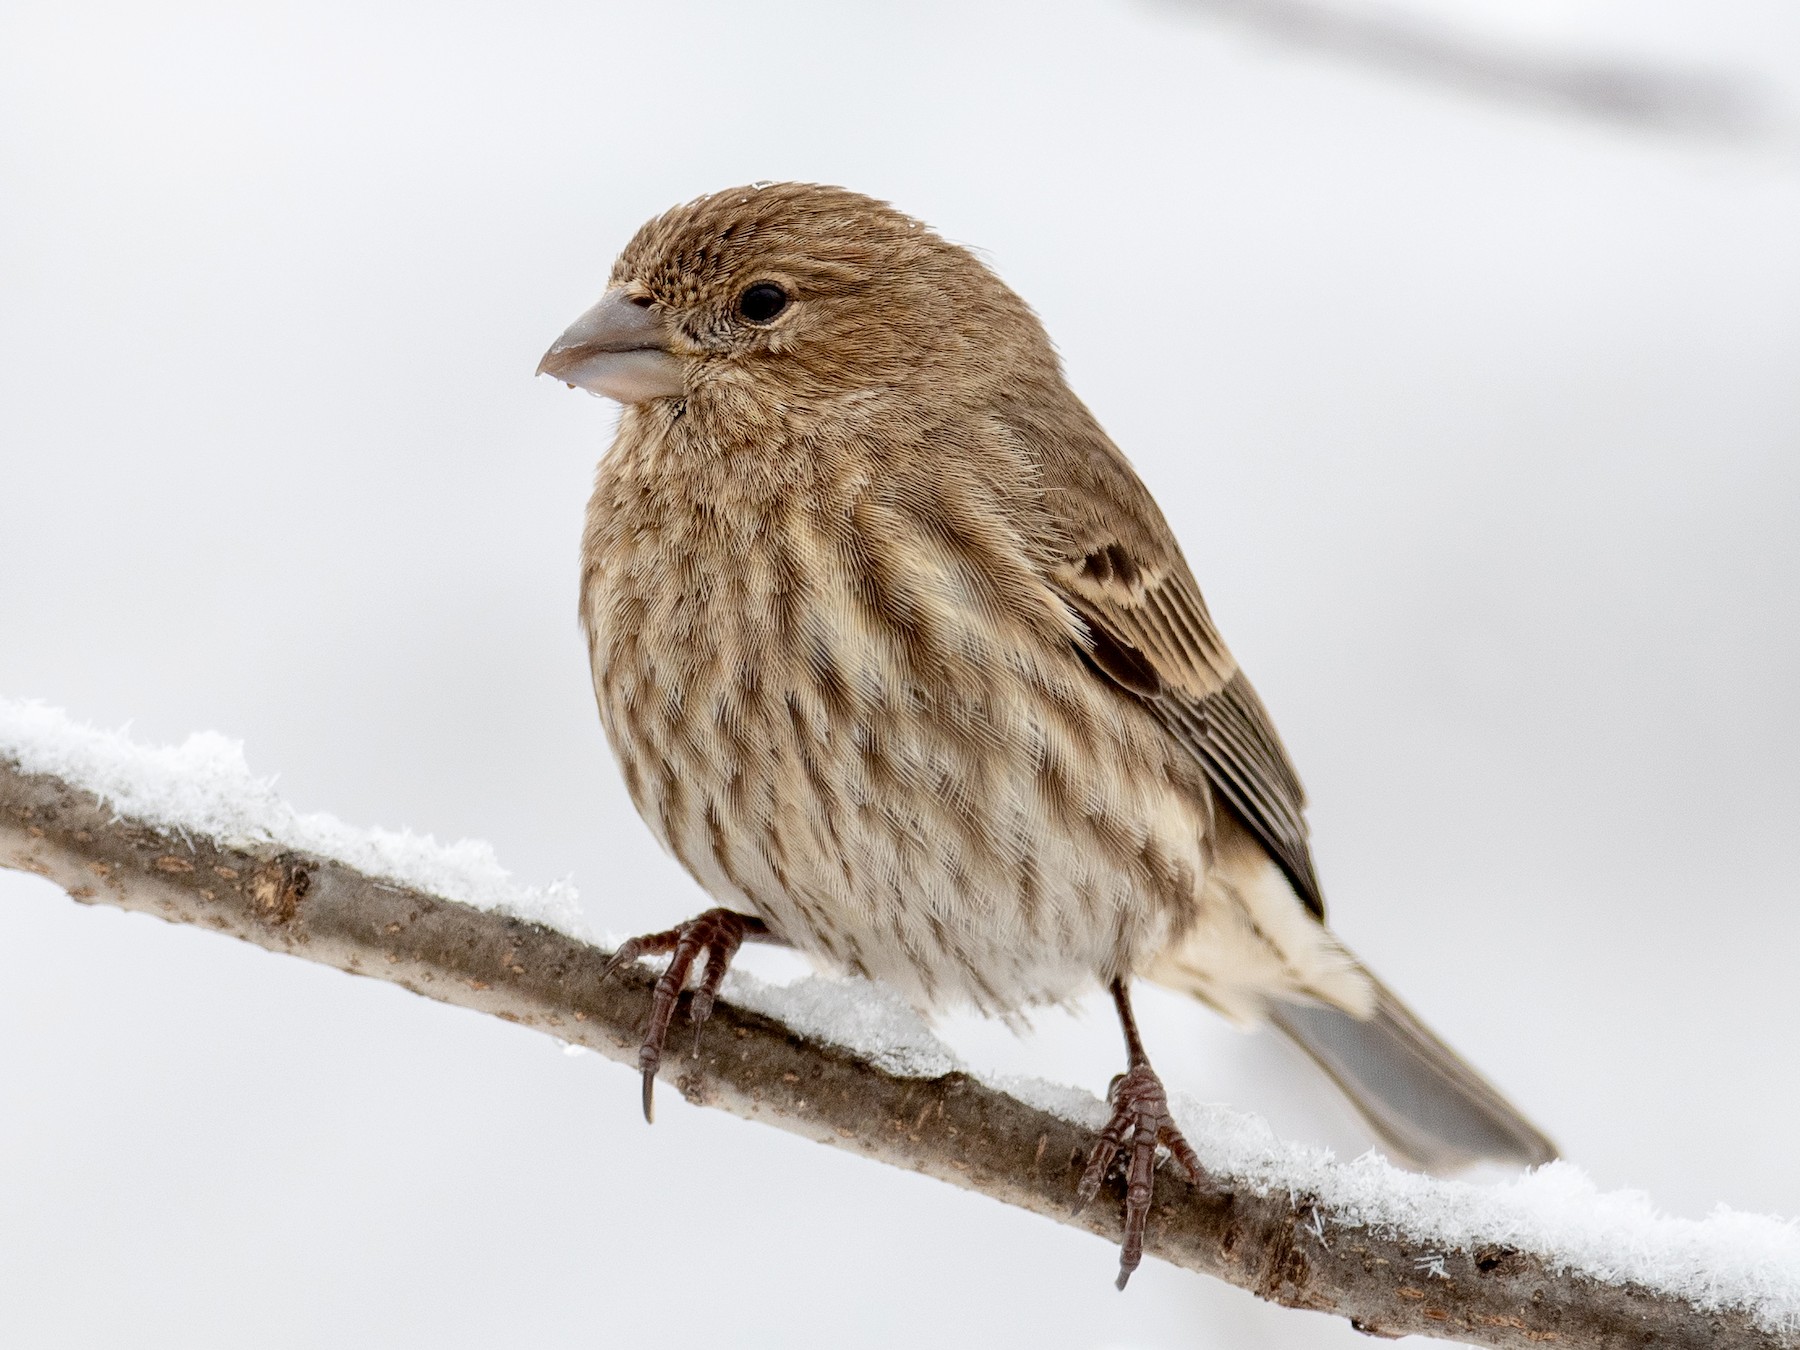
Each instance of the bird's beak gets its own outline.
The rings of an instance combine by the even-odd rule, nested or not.
[[[669,333],[659,306],[642,304],[624,291],[614,289],[570,325],[545,354],[537,371],[626,404],[685,393],[680,360],[669,350]]]

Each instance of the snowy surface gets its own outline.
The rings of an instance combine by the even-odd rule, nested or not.
[[[575,888],[565,881],[534,888],[514,881],[484,841],[462,840],[445,846],[426,834],[351,826],[326,813],[299,813],[276,793],[274,779],[257,777],[249,768],[241,743],[214,732],[195,733],[179,746],[147,746],[119,732],[90,728],[45,703],[0,698],[0,755],[30,772],[51,774],[90,790],[117,812],[188,837],[206,837],[228,845],[276,845],[335,859],[368,874],[404,883],[446,898],[546,925],[571,936],[616,949],[620,936],[599,934],[585,921]],[[739,1005],[775,1018],[806,1035],[858,1051],[889,1073],[934,1078],[961,1066],[913,1008],[893,992],[864,980],[839,980],[816,976],[780,986],[734,970],[725,991]]]
[[[813,976],[780,986],[734,970],[724,991],[735,1004],[775,1019],[810,1037],[859,1052],[883,1071],[907,1077],[937,1077],[964,1067],[912,1006],[886,987],[860,978],[844,979]]]
[[[1499,1243],[1545,1258],[1553,1267],[1613,1283],[1632,1283],[1669,1292],[1707,1309],[1742,1308],[1776,1332],[1800,1331],[1800,1229],[1793,1221],[1718,1207],[1703,1221],[1663,1216],[1642,1191],[1601,1192],[1579,1167],[1559,1161],[1501,1182],[1482,1184],[1430,1177],[1397,1168],[1373,1152],[1349,1162],[1338,1161],[1330,1151],[1281,1140],[1258,1118],[1220,1106],[1176,1096],[1172,1105],[1179,1124],[1210,1175],[1233,1180],[1261,1194],[1309,1195],[1339,1223],[1396,1233],[1424,1249],[1419,1279],[1447,1278],[1430,1256]],[[1026,1103],[1086,1127],[1098,1128],[1107,1117],[1100,1099],[1080,1089],[1037,1079],[1006,1077],[987,1081]]]
[[[366,873],[406,884],[448,898],[543,924],[589,941],[573,886],[562,882],[531,888],[513,881],[485,841],[462,840],[448,845],[412,832],[350,826],[325,813],[299,813],[275,792],[275,780],[252,774],[240,743],[213,732],[194,733],[180,746],[146,746],[124,733],[94,729],[43,703],[0,698],[0,758],[12,759],[28,772],[52,774],[92,791],[120,814],[190,837],[206,837],[228,845],[276,845],[334,859]]]
[[[1719,1208],[1702,1221],[1660,1215],[1648,1196],[1636,1191],[1601,1192],[1580,1168],[1559,1161],[1495,1185],[1432,1178],[1401,1170],[1373,1153],[1345,1164],[1323,1150],[1278,1140],[1259,1120],[1225,1108],[1176,1099],[1175,1114],[1209,1172],[1241,1179],[1259,1191],[1312,1195],[1340,1221],[1404,1235],[1429,1253],[1501,1243],[1544,1258],[1553,1266],[1607,1282],[1639,1284],[1678,1295],[1708,1309],[1743,1307],[1772,1331],[1800,1331],[1800,1232],[1791,1221]],[[1433,1277],[1429,1257],[1421,1261],[1420,1277]]]
[[[1445,1278],[1429,1254],[1499,1242],[1542,1257],[1556,1267],[1608,1282],[1629,1282],[1666,1291],[1708,1309],[1743,1308],[1772,1331],[1800,1332],[1800,1231],[1791,1221],[1719,1208],[1703,1221],[1663,1216],[1641,1191],[1601,1192],[1579,1168],[1560,1162],[1496,1185],[1449,1181],[1402,1171],[1373,1153],[1345,1164],[1326,1150],[1282,1141],[1259,1119],[1225,1108],[1176,1098],[1177,1118],[1210,1173],[1261,1192],[1312,1196],[1340,1222],[1397,1233],[1426,1250],[1417,1278]],[[489,909],[543,922],[578,937],[591,938],[569,885],[529,888],[512,881],[485,843],[464,840],[446,847],[426,836],[349,826],[325,814],[298,814],[248,768],[240,744],[214,733],[195,734],[179,747],[143,747],[124,734],[89,728],[42,704],[0,699],[0,755],[33,772],[53,774],[93,791],[119,812],[170,830],[229,843],[273,843],[335,858],[356,868]],[[781,1020],[798,1032],[858,1051],[886,1071],[929,1078],[964,1067],[905,1001],[868,981],[810,977],[782,987],[734,972],[726,992],[735,1003]],[[984,1081],[1028,1104],[1091,1128],[1105,1119],[1100,1099],[1081,1089],[1030,1078],[990,1077]]]

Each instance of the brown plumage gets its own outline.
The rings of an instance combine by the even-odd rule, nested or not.
[[[615,443],[601,463],[583,542],[582,605],[601,716],[638,810],[723,909],[621,952],[673,951],[645,1047],[646,1101],[675,999],[701,949],[710,952],[694,1011],[702,1016],[740,940],[785,941],[829,965],[895,984],[925,1009],[965,1003],[1001,1015],[1108,986],[1125,1021],[1130,1067],[1111,1093],[1116,1115],[1079,1189],[1091,1196],[1119,1149],[1131,1155],[1122,1282],[1138,1259],[1157,1141],[1192,1166],[1130,1019],[1127,981],[1140,975],[1194,994],[1241,1022],[1274,1019],[1343,1084],[1398,1154],[1440,1167],[1486,1156],[1535,1163],[1553,1155],[1549,1143],[1395,1001],[1330,934],[1307,841],[1302,788],[1265,710],[1219,636],[1171,531],[1143,484],[1064,381],[1050,342],[1027,305],[977,259],[889,206],[838,188],[783,184],[727,190],[671,210],[644,226],[616,262],[607,295],[553,346],[541,369],[626,403]]]

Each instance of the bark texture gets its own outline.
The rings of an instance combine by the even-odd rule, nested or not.
[[[635,964],[602,983],[608,953],[551,930],[369,877],[333,860],[174,837],[117,815],[84,790],[0,760],[0,865],[41,874],[81,903],[103,903],[209,928],[268,949],[398,984],[416,993],[530,1026],[634,1066],[654,975]],[[1275,1303],[1341,1315],[1372,1336],[1418,1334],[1493,1347],[1793,1347],[1800,1340],[1769,1333],[1741,1312],[1710,1312],[1648,1289],[1599,1283],[1551,1270],[1539,1258],[1497,1243],[1459,1251],[1429,1251],[1350,1223],[1309,1196],[1267,1196],[1217,1183],[1194,1187],[1167,1165],[1159,1171],[1146,1250],[1166,1261],[1228,1281]],[[1122,1207],[1118,1181],[1077,1219],[1069,1212],[1092,1138],[1088,1131],[956,1072],[932,1079],[894,1077],[841,1048],[806,1039],[778,1022],[720,1000],[701,1037],[698,1058],[672,1054],[663,1077],[693,1103],[718,1107],[886,1163],[915,1170],[1117,1241]],[[1103,1284],[1111,1267],[1100,1262],[1094,1279]]]

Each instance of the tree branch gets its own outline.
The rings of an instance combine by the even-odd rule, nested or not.
[[[1379,71],[1493,99],[1533,103],[1621,125],[1726,138],[1750,138],[1769,129],[1768,107],[1755,83],[1740,73],[1703,69],[1662,67],[1619,57],[1561,54],[1463,32],[1414,10],[1340,0],[1179,0],[1178,8],[1248,29],[1276,42],[1333,56]]]
[[[606,953],[553,930],[372,877],[330,858],[175,835],[113,812],[90,793],[54,776],[27,773],[0,755],[0,864],[46,876],[82,903],[106,903],[216,930],[262,947],[397,984],[414,992],[538,1029],[622,1062],[634,1062],[653,975],[635,964],[602,983]],[[1419,1334],[1499,1347],[1551,1344],[1591,1347],[1777,1347],[1796,1339],[1764,1328],[1744,1309],[1705,1311],[1670,1293],[1556,1271],[1544,1257],[1496,1241],[1446,1253],[1365,1225],[1315,1196],[1223,1178],[1195,1188],[1166,1167],[1159,1174],[1148,1250],[1166,1261],[1228,1281],[1276,1303],[1339,1314],[1375,1336]],[[781,1023],[721,999],[693,1058],[672,1055],[665,1076],[689,1099],[931,1176],[1116,1240],[1120,1222],[1119,1191],[1074,1219],[1068,1213],[1091,1133],[958,1071],[930,1079],[895,1077],[848,1050],[807,1038]]]

